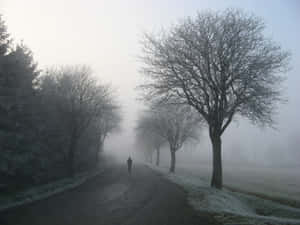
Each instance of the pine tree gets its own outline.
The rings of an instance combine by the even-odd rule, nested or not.
[[[34,121],[36,108],[35,103],[36,99],[34,83],[39,73],[37,66],[34,62],[32,52],[22,43],[14,46],[11,40],[4,22],[0,16],[0,173],[8,173],[13,176],[20,176],[20,173],[27,173],[23,166],[27,167],[30,164],[29,161],[34,160],[35,154],[33,149],[36,138],[34,132],[35,121]]]

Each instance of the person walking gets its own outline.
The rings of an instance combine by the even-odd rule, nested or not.
[[[132,166],[132,160],[130,156],[129,157],[127,160],[128,172],[130,174],[131,174]]]

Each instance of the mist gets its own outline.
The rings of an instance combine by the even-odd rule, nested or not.
[[[300,224],[300,96],[299,92],[300,76],[300,2],[296,0],[285,1],[277,0],[224,0],[154,0],[148,1],[130,0],[54,0],[50,1],[32,0],[0,0],[0,203],[0,224],[130,224],[134,225],[147,224],[210,224]]]
[[[297,28],[297,22],[300,18],[299,13],[300,7],[297,1],[284,2],[280,1],[268,1],[263,3],[258,1],[229,1],[225,2],[211,1],[207,2],[191,1],[186,2],[180,1],[154,1],[143,3],[133,0],[129,4],[122,1],[60,1],[42,2],[35,0],[23,2],[11,0],[9,1],[1,0],[0,11],[7,23],[9,31],[15,39],[22,40],[32,49],[35,59],[41,68],[51,65],[72,63],[79,64],[88,63],[100,79],[109,82],[117,89],[119,102],[121,106],[123,115],[122,131],[110,137],[107,147],[116,154],[127,155],[134,151],[134,129],[138,113],[143,109],[143,103],[137,100],[139,94],[135,89],[141,82],[138,56],[140,52],[139,40],[143,31],[155,31],[169,26],[181,18],[195,15],[198,10],[211,9],[218,10],[230,7],[242,8],[263,18],[267,26],[267,35],[273,38],[285,48],[292,52],[291,68],[286,77],[284,94],[288,103],[279,106],[277,115],[275,129],[265,128],[258,128],[242,118],[233,123],[223,137],[224,146],[223,156],[225,160],[234,161],[236,156],[238,161],[254,162],[264,165],[280,166],[299,165],[299,138],[300,124],[297,118],[300,112],[300,102],[298,87],[300,82],[299,73],[300,47],[298,43],[300,32]],[[210,145],[207,141],[207,131],[203,130],[199,146],[195,146],[193,154],[199,155],[199,159],[209,158],[210,152]],[[189,153],[183,154],[181,157],[189,158]]]

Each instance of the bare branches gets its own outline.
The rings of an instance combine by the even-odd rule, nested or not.
[[[264,23],[257,17],[243,13],[241,10],[229,10],[218,13],[209,12],[199,13],[195,19],[188,18],[161,35],[145,34],[143,41],[143,54],[141,58],[144,63],[142,71],[148,80],[142,87],[149,98],[155,101],[165,101],[189,104],[199,112],[209,124],[215,123],[219,128],[219,132],[223,133],[237,112],[253,121],[268,124],[272,123],[271,115],[274,110],[276,102],[280,99],[279,87],[282,80],[279,74],[286,71],[289,57],[289,53],[284,51],[276,44],[263,36]]]
[[[200,127],[199,125],[200,119],[190,107],[185,107],[173,105],[163,106],[165,107],[160,107],[156,106],[144,116],[140,118],[137,129],[144,132],[150,134],[158,136],[156,139],[159,140],[163,139],[164,141],[169,143],[170,147],[175,151],[179,150],[185,142],[189,139],[197,139],[197,132]]]
[[[40,78],[40,85],[41,93],[49,97],[48,99],[52,100],[53,107],[59,121],[59,125],[63,130],[62,134],[66,136],[67,144],[66,157],[69,161],[68,163],[70,167],[71,173],[73,173],[74,156],[77,151],[78,141],[89,132],[89,139],[95,143],[96,149],[96,158],[98,158],[98,153],[102,148],[104,140],[110,132],[118,128],[121,118],[120,119],[119,108],[114,99],[112,88],[108,85],[101,84],[97,79],[95,79],[90,68],[86,66],[63,66],[65,67],[53,68],[48,70],[45,75]]]
[[[275,43],[264,37],[263,32],[265,26],[261,19],[238,10],[229,9],[222,12],[212,12],[200,13],[193,19],[187,18],[161,35],[151,34],[145,35],[143,42],[143,57],[144,67],[142,71],[147,80],[142,87],[148,100],[161,103],[166,102],[174,104],[187,104],[196,109],[209,126],[209,133],[213,148],[213,167],[212,186],[222,189],[221,142],[221,136],[237,114],[246,117],[255,123],[266,125],[273,125],[272,116],[278,103],[282,100],[280,90],[282,78],[280,74],[286,71],[289,60],[289,53],[283,50]]]
[[[152,105],[151,110],[141,117],[138,122],[137,131],[138,135],[137,137],[139,142],[143,141],[146,148],[146,153],[152,154],[153,150],[157,150],[157,157],[159,157],[159,149],[162,144],[167,143],[169,144],[170,153],[171,155],[170,172],[175,172],[176,156],[176,152],[190,139],[198,140],[198,132],[200,129],[199,122],[200,124],[200,119],[198,115],[192,108],[188,106],[174,105],[159,105],[155,104],[157,105]],[[159,159],[157,159],[157,164],[159,164]]]

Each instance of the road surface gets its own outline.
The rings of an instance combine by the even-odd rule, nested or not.
[[[127,172],[125,165],[115,164],[105,170],[105,172],[95,178],[76,188],[40,201],[2,212],[0,212],[0,224],[3,225],[104,225],[202,225],[216,224],[210,216],[197,213],[186,203],[186,194],[181,188],[176,185],[171,183],[144,165],[135,165],[131,177]]]

